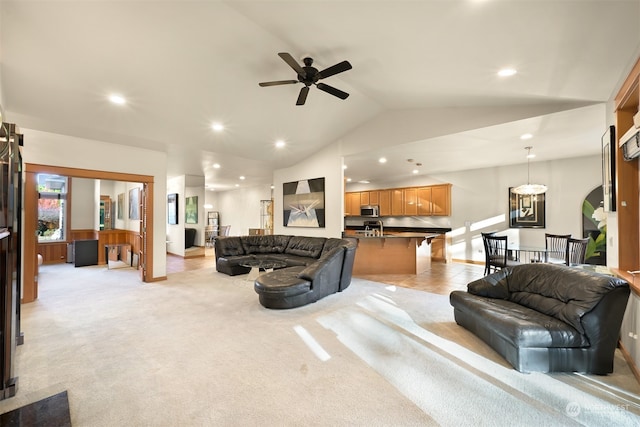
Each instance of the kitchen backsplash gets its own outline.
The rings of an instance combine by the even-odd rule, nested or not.
[[[451,226],[450,217],[435,217],[404,216],[400,217],[386,217],[374,218],[352,217],[345,217],[345,226],[362,226],[364,222],[378,219],[383,221],[384,227],[408,227],[431,228],[450,228]]]

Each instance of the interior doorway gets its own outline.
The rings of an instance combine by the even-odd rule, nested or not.
[[[140,227],[137,234],[139,253],[139,269],[141,281],[148,282],[153,281],[152,273],[153,269],[153,176],[91,170],[25,163],[24,171],[24,227],[23,264],[24,274],[22,298],[22,304],[34,301],[38,295],[37,221],[38,213],[38,198],[37,175],[42,173],[62,175],[72,178],[82,178],[129,182],[142,184],[142,189],[140,197]]]

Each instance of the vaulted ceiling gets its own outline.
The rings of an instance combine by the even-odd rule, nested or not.
[[[380,179],[410,173],[407,158],[421,162],[421,174],[526,162],[523,147],[532,144],[539,160],[599,153],[606,122],[604,105],[640,54],[640,2],[619,0],[585,1],[556,0],[346,1],[321,0],[273,1],[1,1],[0,6],[0,69],[2,103],[7,119],[22,127],[168,152],[168,175],[204,175],[206,184],[222,190],[232,187],[243,174],[242,186],[270,182],[273,169],[291,166],[331,143],[344,140],[348,176],[358,179]],[[258,82],[297,79],[294,71],[278,55],[286,51],[298,60],[311,55],[318,70],[347,59],[354,68],[326,79],[326,83],[351,94],[345,101],[312,87],[304,107],[295,105],[302,84],[259,88]],[[126,98],[125,105],[110,104],[107,97],[114,92]],[[517,69],[515,76],[500,78],[496,73],[503,68]],[[210,129],[213,122],[225,124],[222,133]],[[524,132],[534,135],[528,142],[518,139]],[[282,139],[287,145],[279,150],[273,144]],[[383,169],[376,161],[383,156],[388,160]]]

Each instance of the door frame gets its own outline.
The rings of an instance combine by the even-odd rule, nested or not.
[[[23,254],[23,276],[22,303],[34,302],[38,295],[38,279],[37,240],[36,236],[38,195],[36,175],[40,173],[56,174],[73,178],[101,179],[106,180],[140,183],[147,189],[146,197],[142,198],[144,205],[143,210],[146,214],[146,228],[141,235],[146,236],[145,249],[140,260],[141,272],[141,281],[146,282],[154,281],[152,276],[153,268],[153,188],[154,176],[93,170],[25,163],[24,168],[24,191]]]

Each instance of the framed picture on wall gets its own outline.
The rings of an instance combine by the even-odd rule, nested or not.
[[[117,197],[117,219],[121,220],[124,219],[124,199],[125,201],[124,193],[120,193]]]
[[[178,193],[172,193],[167,196],[168,211],[167,215],[168,219],[168,224],[173,225],[178,224]]]
[[[186,202],[185,209],[185,224],[198,224],[198,196],[185,197]]]
[[[611,125],[607,130],[602,137],[602,181],[604,201],[604,210],[611,212],[616,211],[615,181],[616,167],[615,152],[616,147],[615,126]]]
[[[545,228],[545,194],[529,195],[517,194],[512,192],[512,187],[509,188],[509,215],[510,219],[509,228]]]
[[[300,227],[325,228],[325,177],[285,183],[283,185],[283,219],[285,227]]]
[[[129,191],[129,219],[134,220],[140,220],[139,207],[139,196],[140,188],[134,188]]]

